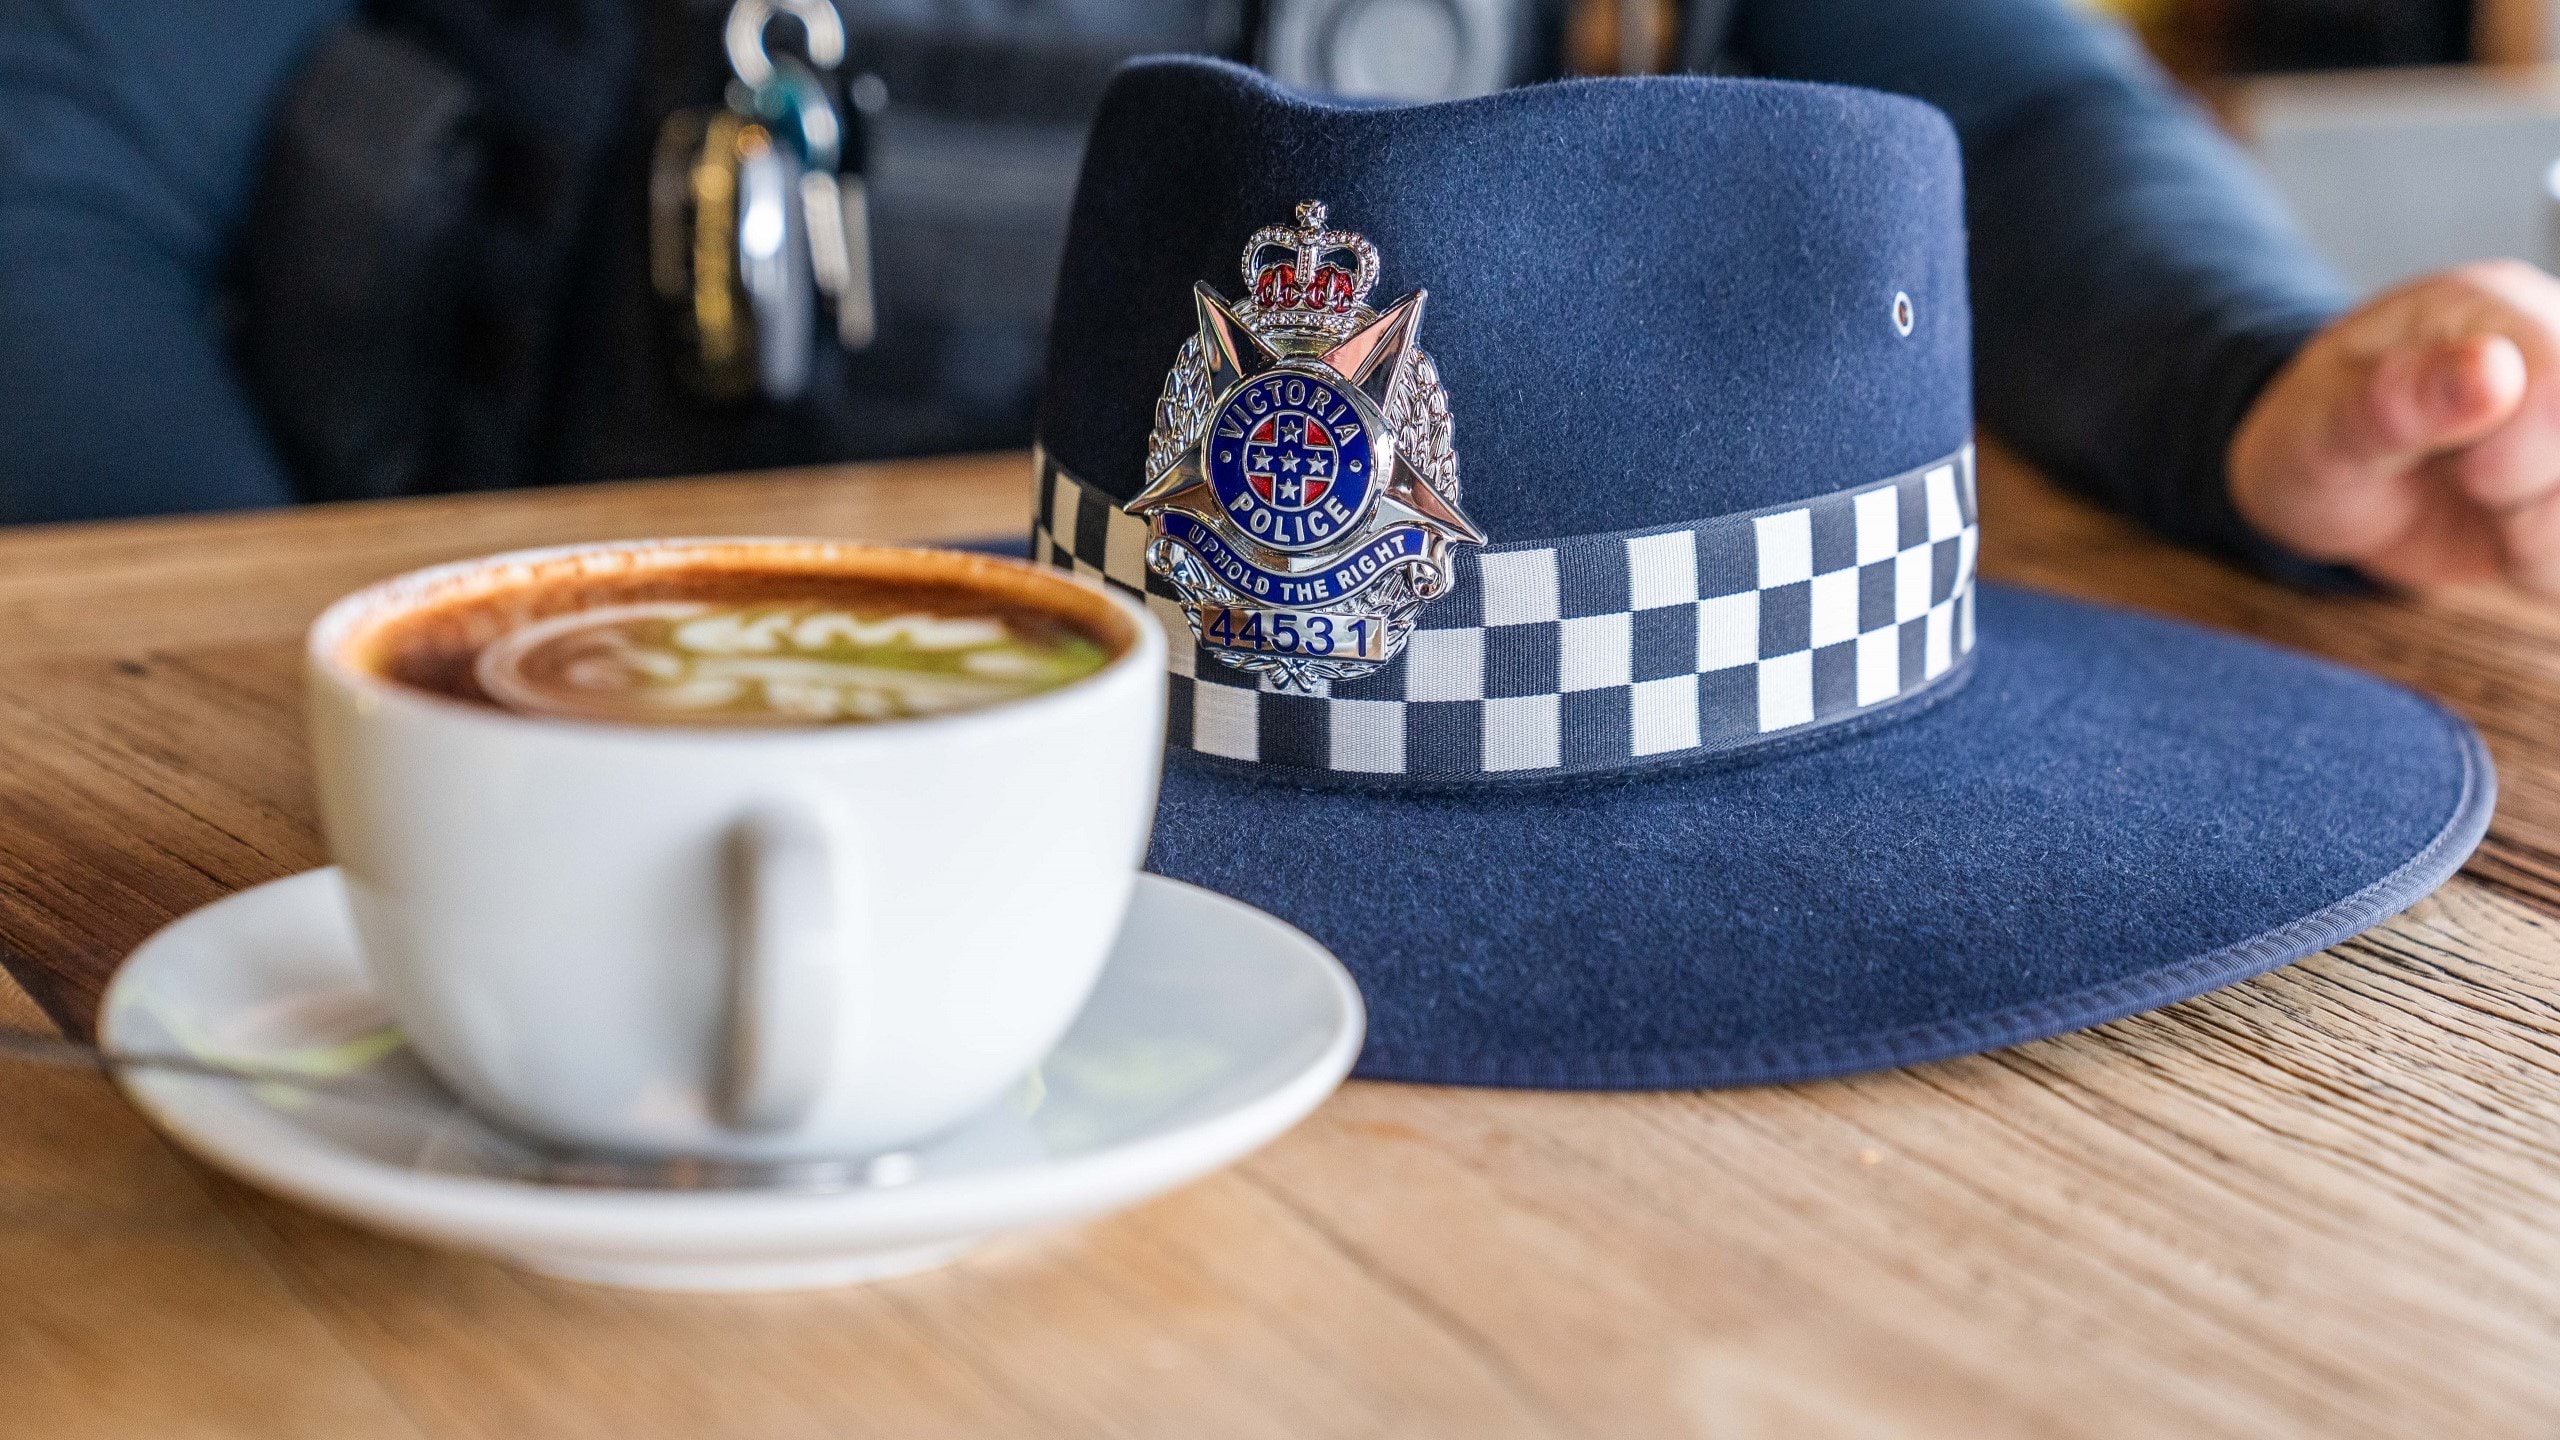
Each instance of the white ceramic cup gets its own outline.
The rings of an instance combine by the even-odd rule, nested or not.
[[[1150,832],[1163,746],[1164,638],[1143,609],[1058,572],[981,556],[782,540],[681,540],[524,552],[426,570],[347,596],[317,620],[308,638],[309,722],[323,822],[372,975],[415,1052],[468,1103],[504,1125],[563,1144],[636,1152],[756,1159],[868,1155],[931,1135],[992,1102],[1058,1040],[1087,997],[1116,934]],[[367,661],[390,620],[478,593],[702,563],[921,577],[991,588],[1078,619],[1116,652],[1100,672],[1049,692],[979,710],[878,723],[745,728],[620,725],[527,717],[388,680]]]

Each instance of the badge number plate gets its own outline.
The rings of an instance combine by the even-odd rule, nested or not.
[[[1229,608],[1211,603],[1198,606],[1199,633],[1209,648],[1264,655],[1301,656],[1317,659],[1384,661],[1389,633],[1388,617],[1377,614],[1353,614]]]

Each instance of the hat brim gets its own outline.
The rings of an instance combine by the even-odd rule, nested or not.
[[[1294,788],[1174,756],[1148,868],[1246,900],[1307,930],[1351,967],[1369,1004],[1369,1043],[1356,1073],[1374,1078],[1549,1088],[1680,1088],[1805,1080],[1969,1054],[2089,1026],[2212,990],[2330,946],[2402,910],[2454,873],[2486,831],[2495,772],[2472,727],[2418,694],[2326,663],[2185,625],[1988,584],[1979,595],[1977,668],[1963,692],[1916,716],[1819,749],[1740,766],[1535,789],[1443,794]]]

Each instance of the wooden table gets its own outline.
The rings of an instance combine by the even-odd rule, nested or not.
[[[1352,1084],[1295,1133],[1233,1170],[1102,1224],[1009,1244],[950,1271],[840,1293],[758,1298],[660,1298],[578,1287],[378,1239],[264,1198],[180,1158],[93,1077],[0,1073],[0,1434],[34,1436],[912,1437],[942,1435],[1243,1437],[1601,1435],[2551,1435],[2560,1425],[2560,613],[2497,594],[2429,603],[2302,599],[2162,547],[2054,495],[1994,455],[1984,472],[1988,572],[2258,632],[2403,678],[2450,700],[2486,730],[2504,773],[2499,821],[2470,871],[2395,923],[2254,983],[2086,1034],[1897,1073],[1778,1090],[1609,1096]],[[27,994],[0,994],[0,1021],[85,1028],[115,960],[164,920],[231,891],[322,862],[300,745],[297,635],[329,597],[400,568],[513,545],[653,533],[810,532],[897,540],[1012,531],[1026,510],[1025,463],[998,458],[0,535],[0,947]]]

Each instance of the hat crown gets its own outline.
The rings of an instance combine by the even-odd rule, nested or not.
[[[1147,441],[1167,372],[1198,323],[1192,288],[1201,282],[1323,334],[1369,302],[1429,289],[1418,342],[1437,365],[1464,468],[1468,513],[1496,544],[1668,524],[1778,505],[1889,476],[1959,449],[1972,429],[1960,174],[1952,130],[1933,108],[1899,97],[1829,86],[1691,77],[1568,81],[1447,104],[1363,107],[1311,100],[1222,61],[1135,61],[1109,86],[1092,131],[1063,263],[1039,436],[1057,462],[1123,502],[1145,485]],[[1313,196],[1328,209],[1272,225]]]

